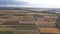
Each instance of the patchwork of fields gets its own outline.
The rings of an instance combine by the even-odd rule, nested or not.
[[[6,34],[4,33],[9,34],[49,34],[47,33],[56,34],[60,34],[60,30],[56,27],[55,23],[57,18],[55,14],[41,13],[30,12],[18,10],[0,10],[0,34]]]

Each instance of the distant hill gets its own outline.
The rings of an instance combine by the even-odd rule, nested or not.
[[[20,7],[0,7],[0,10],[24,10],[32,12],[33,10],[33,12],[37,12],[48,13],[57,14],[55,13],[60,13],[60,8],[32,8]]]
[[[23,10],[21,8],[15,7],[0,7],[0,10]]]

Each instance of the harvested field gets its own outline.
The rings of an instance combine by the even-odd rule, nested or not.
[[[33,16],[23,16],[23,20],[20,22],[25,23],[34,23],[34,19]]]
[[[55,34],[53,33],[59,34],[60,32],[60,30],[56,28],[39,28],[41,33],[47,33],[45,34],[50,33]]]
[[[56,28],[55,22],[51,22],[39,21],[34,22],[36,23],[38,27],[43,28]]]
[[[18,25],[16,24],[20,22],[15,21],[15,22],[10,21],[8,22],[8,21],[1,24],[2,25]]]
[[[0,25],[0,28],[16,28],[16,25]]]

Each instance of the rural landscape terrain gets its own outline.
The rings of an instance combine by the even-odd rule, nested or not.
[[[5,9],[5,10],[2,8],[2,9],[0,8],[1,10],[0,10],[0,34],[60,34],[60,31],[59,28],[56,26],[56,21],[58,19],[59,12],[53,12],[53,11],[60,11],[56,9],[50,9],[48,8],[48,9],[43,9],[42,7],[41,9],[32,9],[31,7],[29,10],[28,8],[22,8],[17,10],[17,8],[15,10],[14,9],[13,10],[10,10],[8,9],[8,10]],[[2,10],[3,9],[3,10]]]

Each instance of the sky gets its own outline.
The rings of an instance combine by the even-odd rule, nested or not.
[[[43,8],[60,8],[60,0],[0,0],[0,7],[30,7]]]

